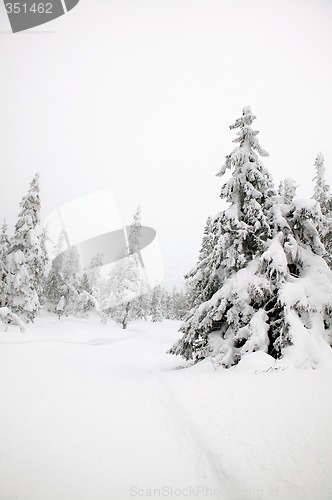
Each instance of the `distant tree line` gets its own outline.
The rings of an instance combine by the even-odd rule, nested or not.
[[[9,236],[7,224],[3,222],[0,237],[0,271],[1,275],[0,302],[0,321],[6,324],[16,324],[24,331],[24,324],[33,321],[42,309],[46,310],[57,315],[60,320],[63,316],[74,315],[80,317],[87,317],[89,311],[95,310],[105,324],[109,317],[121,324],[124,330],[130,321],[142,318],[156,322],[165,319],[183,319],[188,309],[186,293],[175,289],[171,293],[159,285],[150,290],[144,279],[139,257],[139,242],[141,234],[140,207],[136,212],[128,233],[128,256],[114,264],[107,276],[102,276],[102,254],[95,255],[85,269],[80,268],[79,256],[75,246],[64,252],[64,234],[61,233],[55,245],[55,258],[50,262],[46,249],[47,231],[41,227],[40,214],[41,207],[39,177],[37,173],[30,184],[29,190],[20,203],[20,211],[13,235]]]

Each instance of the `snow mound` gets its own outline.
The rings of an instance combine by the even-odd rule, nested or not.
[[[237,371],[242,371],[254,373],[259,372],[264,372],[270,370],[275,369],[276,365],[276,361],[273,357],[262,351],[252,352],[247,354],[243,356],[238,364],[234,369]]]

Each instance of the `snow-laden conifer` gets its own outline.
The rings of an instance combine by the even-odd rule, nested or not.
[[[43,300],[46,256],[45,247],[43,241],[43,235],[40,226],[40,217],[39,174],[36,174],[30,184],[30,188],[26,196],[23,197],[20,203],[21,210],[19,214],[14,233],[6,261],[8,268],[6,283],[8,294],[8,305],[16,312],[22,315],[28,320],[33,320],[38,312],[40,305],[40,301]]]
[[[230,176],[222,186],[220,197],[229,204],[229,208],[216,216],[212,223],[208,220],[205,230],[210,232],[210,237],[204,236],[200,254],[207,257],[199,260],[195,270],[190,273],[189,280],[193,279],[199,292],[195,298],[192,309],[181,328],[184,335],[181,341],[171,349],[170,353],[181,354],[186,358],[192,358],[194,349],[204,349],[206,344],[206,334],[219,327],[220,322],[210,319],[206,321],[200,331],[196,329],[195,311],[200,302],[203,307],[233,274],[247,265],[254,257],[265,249],[265,244],[273,232],[273,197],[275,193],[270,175],[258,156],[268,156],[267,152],[260,147],[257,137],[258,133],[251,126],[255,118],[248,106],[243,109],[242,116],[229,128],[238,129],[237,136],[234,141],[238,146],[227,156],[224,164],[216,176],[222,177],[230,170]],[[204,251],[207,240],[209,253]]]
[[[6,306],[8,302],[8,293],[7,289],[6,278],[8,273],[7,262],[7,257],[10,246],[9,238],[7,232],[8,227],[6,221],[4,220],[1,230],[0,237],[0,307]]]
[[[151,292],[150,304],[150,308],[151,320],[154,322],[159,322],[163,320],[163,313],[162,315],[163,307],[163,296],[162,289],[160,285],[156,285]]]
[[[216,271],[216,263],[212,256],[216,241],[216,236],[218,232],[219,221],[217,217],[213,220],[210,215],[206,222],[203,235],[201,247],[196,266],[185,276],[188,301],[191,308],[195,308],[208,299],[217,291],[220,283],[220,279],[218,274]]]
[[[329,319],[332,306],[332,275],[324,259],[325,249],[320,239],[320,230],[324,222],[319,206],[315,201],[295,198],[295,185],[291,182],[284,183],[278,197],[274,195],[272,181],[263,169],[257,169],[252,177],[259,179],[246,193],[254,193],[254,200],[237,192],[246,183],[234,177],[226,184],[233,189],[223,188],[224,193],[228,191],[231,207],[220,216],[222,223],[217,243],[212,253],[216,255],[216,249],[227,250],[229,257],[227,270],[221,263],[220,287],[210,298],[191,311],[182,326],[183,337],[169,352],[173,354],[180,354],[185,358],[197,361],[211,355],[216,362],[228,367],[237,363],[247,354],[257,351],[263,351],[277,358],[291,359],[296,366],[314,366],[331,356],[331,323]],[[226,239],[229,245],[225,247],[225,234],[233,226],[233,247],[231,238]],[[241,132],[248,153],[251,135]],[[254,205],[258,224],[254,224],[249,214]],[[248,169],[244,167],[237,170],[239,177]],[[229,218],[231,226],[224,226]],[[234,154],[239,158],[238,154],[240,150],[235,150]],[[257,171],[264,176],[256,175]],[[244,204],[238,203],[242,199]]]
[[[314,183],[314,193],[312,198],[318,202],[322,213],[325,219],[325,223],[320,229],[320,237],[325,247],[326,252],[325,259],[331,270],[332,268],[332,197],[330,187],[326,182],[325,177],[325,161],[322,153],[318,153],[314,163],[316,174],[313,179]]]
[[[31,278],[31,286],[37,294],[39,301],[43,302],[44,292],[45,268],[47,257],[45,246],[45,231],[42,231],[40,224],[40,216],[41,204],[40,197],[39,174],[36,174],[32,180],[27,195],[23,197],[20,203],[21,210],[15,228],[13,243],[14,249],[19,249],[24,253],[26,266]]]
[[[107,299],[103,301],[103,308],[107,309],[112,319],[121,324],[124,330],[126,329],[129,322],[133,319],[135,310],[132,307],[133,302],[140,293],[142,285],[142,279],[140,273],[138,255],[134,254],[126,257],[117,262],[110,272],[108,279],[108,295]]]
[[[313,197],[320,205],[322,211],[325,215],[330,212],[331,208],[331,199],[330,186],[326,183],[325,176],[325,162],[323,154],[319,152],[316,157],[314,164],[315,169],[316,173],[313,179],[314,185],[314,190]]]
[[[110,316],[116,321],[122,325],[123,329],[126,329],[129,321],[146,316],[146,304],[143,297],[147,292],[147,287],[144,279],[144,275],[140,252],[140,241],[142,232],[140,207],[138,207],[128,231],[128,235],[127,256],[115,263],[109,274],[107,282],[104,287],[103,296],[101,300],[102,307],[109,312]]]

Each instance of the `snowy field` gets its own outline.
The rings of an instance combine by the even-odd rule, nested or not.
[[[81,320],[67,318],[60,322],[54,317],[41,317],[23,334],[15,328],[0,333],[0,393],[1,403],[0,426],[0,500],[125,500],[133,498],[266,499],[323,500],[332,498],[332,370],[304,370],[254,371],[250,362],[229,370],[217,369],[207,360],[189,369],[181,358],[167,355],[166,351],[179,336],[179,323],[169,321],[153,324],[142,321],[131,323],[126,332],[113,324],[101,325],[97,319]]]

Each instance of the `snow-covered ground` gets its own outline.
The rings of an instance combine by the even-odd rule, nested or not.
[[[113,324],[101,325],[96,317],[88,320],[69,319],[59,321],[54,317],[41,317],[22,334],[14,328],[0,334],[0,500],[125,500],[133,498],[266,499],[321,500],[332,499],[332,370],[306,370],[254,371],[250,362],[231,370],[217,369],[207,360],[186,370],[184,360],[164,353],[179,336],[177,322],[166,321],[154,324],[142,321],[131,323],[126,332]],[[265,361],[258,353],[258,365]]]

